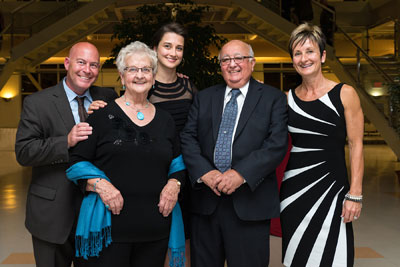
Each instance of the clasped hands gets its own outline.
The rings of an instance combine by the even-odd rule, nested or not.
[[[245,181],[243,177],[234,169],[230,169],[222,173],[217,170],[210,171],[201,177],[201,181],[205,183],[216,195],[221,196],[221,192],[222,193],[229,195],[236,191],[236,189],[240,187]]]

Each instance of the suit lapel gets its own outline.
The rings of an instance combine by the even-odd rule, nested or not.
[[[58,114],[64,123],[68,132],[75,125],[75,121],[73,117],[71,108],[62,83],[61,81],[60,83],[56,85],[56,87],[52,96],[53,96],[52,101],[55,106],[58,113]]]
[[[224,102],[224,97],[225,93],[226,85],[219,85],[221,86],[217,86],[215,90],[212,94],[211,99],[212,104],[211,108],[212,116],[212,123],[213,131],[214,143],[216,142],[218,135],[219,128],[222,117],[223,106]]]
[[[236,130],[234,140],[238,137],[241,132],[246,124],[252,113],[257,104],[262,93],[262,87],[260,87],[256,81],[252,78],[251,77],[249,87],[245,100],[240,116]]]

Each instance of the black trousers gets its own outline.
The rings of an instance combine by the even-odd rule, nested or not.
[[[163,267],[168,247],[168,238],[160,240],[148,242],[123,243],[113,242],[106,248],[101,251],[99,257],[91,257],[87,260],[82,260],[80,266],[87,267],[113,267],[111,266],[120,267]]]
[[[191,267],[223,267],[226,258],[229,267],[267,267],[269,263],[269,246],[270,220],[258,221],[244,221],[238,218],[234,209],[231,196],[221,196],[220,202],[212,215],[205,215],[193,214],[191,220],[192,229],[191,244]]]
[[[74,267],[78,267],[80,266],[78,262],[74,257],[75,253],[74,246],[74,236],[72,233],[64,244],[56,244],[45,241],[38,238],[34,236],[32,236],[33,247],[35,260],[37,267],[71,267],[71,263],[74,262]]]

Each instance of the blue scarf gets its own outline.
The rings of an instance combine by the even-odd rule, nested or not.
[[[88,259],[88,256],[98,256],[103,246],[103,241],[106,248],[112,242],[111,235],[111,212],[105,206],[97,193],[91,192],[84,198],[81,206],[75,238],[76,246],[76,256]],[[172,212],[172,222],[170,231],[169,246],[168,255],[169,253],[169,267],[185,267],[185,239],[183,222],[181,210],[178,201]],[[76,184],[79,179],[102,178],[109,181],[108,177],[94,165],[87,161],[83,161],[75,164],[66,170],[67,178]],[[186,169],[181,155],[172,160],[169,170],[168,175]]]
[[[76,253],[76,257],[82,257],[88,260],[88,256],[93,257],[98,256],[104,245],[106,247],[112,242],[111,233],[111,213],[105,206],[98,194],[90,191],[84,198],[81,205],[75,237]],[[109,181],[108,177],[94,165],[87,161],[81,161],[71,166],[66,172],[67,178],[77,184],[78,180],[82,179],[101,178]]]
[[[172,222],[170,232],[169,242],[168,246],[169,246],[168,252],[169,256],[169,267],[185,267],[185,239],[184,228],[181,210],[179,203],[177,202],[172,212]],[[168,174],[169,178],[172,173],[174,173],[186,169],[185,165],[184,165],[182,156],[180,155],[174,159],[171,163]]]

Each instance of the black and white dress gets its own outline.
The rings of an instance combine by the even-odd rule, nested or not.
[[[344,224],[341,215],[344,198],[349,189],[349,185],[346,167],[344,149],[346,138],[346,127],[343,106],[340,97],[340,92],[343,84],[338,84],[326,94],[315,101],[303,101],[296,96],[294,90],[289,91],[288,98],[289,111],[288,126],[293,145],[281,188],[281,218],[283,238],[283,262],[285,266],[308,266],[312,267],[323,266],[353,266],[354,260],[354,245],[352,223]]]

